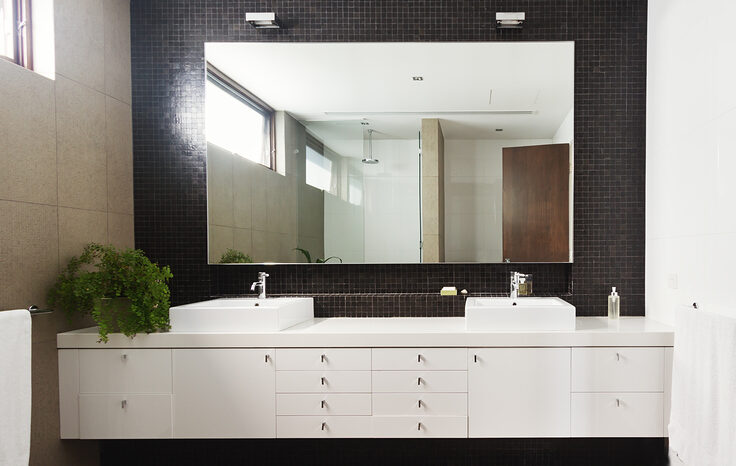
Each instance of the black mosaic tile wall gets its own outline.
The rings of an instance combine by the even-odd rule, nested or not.
[[[173,302],[179,304],[219,295],[243,294],[261,266],[207,266],[206,155],[203,127],[203,43],[207,41],[524,41],[575,40],[575,89],[574,264],[518,265],[493,264],[276,266],[269,267],[272,291],[281,294],[316,294],[318,315],[462,315],[462,298],[439,298],[439,287],[452,284],[476,294],[505,292],[509,269],[535,273],[536,292],[562,295],[578,307],[578,315],[603,315],[606,311],[606,294],[616,285],[623,295],[623,315],[644,315],[645,162],[646,0],[490,0],[486,1],[436,0],[283,0],[261,1],[215,0],[131,0],[136,245],[158,262],[170,264],[175,277],[172,283]],[[276,11],[287,27],[281,30],[255,30],[244,22],[245,11]],[[526,11],[527,22],[523,30],[494,30],[493,18],[496,11]]]

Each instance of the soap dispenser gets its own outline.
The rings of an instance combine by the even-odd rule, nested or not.
[[[612,291],[608,298],[608,319],[618,319],[620,315],[620,298],[616,290],[616,287],[612,287]]]

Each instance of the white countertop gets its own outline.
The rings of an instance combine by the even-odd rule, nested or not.
[[[463,317],[439,317],[435,318],[316,318],[280,332],[238,333],[218,332],[172,332],[148,334],[140,334],[131,339],[121,334],[110,334],[108,343],[98,343],[97,327],[93,327],[57,334],[57,348],[172,348],[217,347],[267,348],[276,347],[543,347],[626,346],[673,346],[674,334],[671,327],[644,317],[623,317],[616,322],[603,317],[577,317],[575,331],[517,331],[513,332],[467,331]]]

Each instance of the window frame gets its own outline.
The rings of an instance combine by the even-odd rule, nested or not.
[[[0,55],[1,58],[33,71],[32,14],[31,0],[11,0],[12,10],[12,19],[13,35],[12,33],[13,42],[12,46],[13,52],[13,56]]]
[[[275,110],[270,106],[213,65],[207,61],[206,66],[206,81],[210,81],[219,88],[236,98],[264,117],[267,125],[266,132],[266,138],[268,142],[268,159],[269,165],[263,165],[267,168],[277,172],[276,134],[275,136]]]

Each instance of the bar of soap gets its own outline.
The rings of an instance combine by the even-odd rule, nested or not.
[[[457,295],[457,291],[456,287],[452,286],[453,287],[443,287],[441,290],[440,294],[444,296],[453,296]]]

